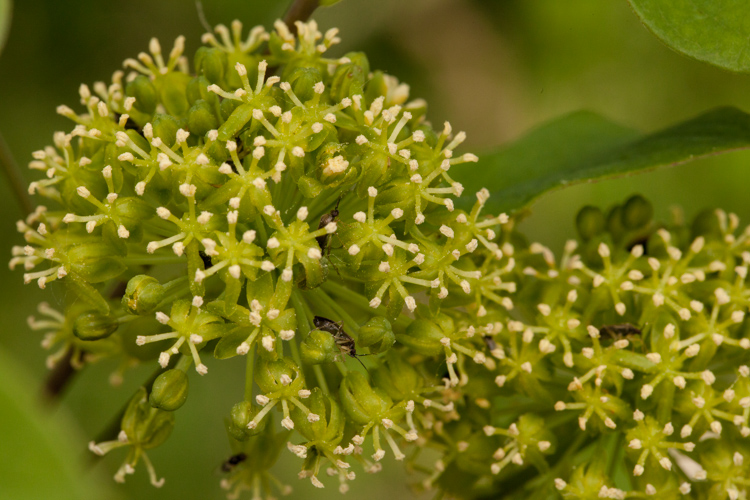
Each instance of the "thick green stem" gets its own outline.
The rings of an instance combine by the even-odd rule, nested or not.
[[[320,388],[324,394],[329,394],[329,390],[325,376],[320,365],[313,365],[313,371],[316,377],[318,384]]]
[[[247,354],[246,364],[245,387],[244,396],[246,401],[252,401],[253,395],[254,371],[254,362],[256,341],[251,344],[250,350]]]
[[[369,305],[369,301],[363,296],[354,292],[345,286],[330,280],[328,280],[321,285],[322,289],[348,302],[368,314],[375,314],[386,315],[386,311],[384,305],[374,309]],[[412,320],[404,315],[400,315],[392,324],[404,329],[410,324]]]
[[[297,337],[296,336],[287,342],[290,348],[292,357],[299,367],[302,364],[299,349]]]
[[[295,310],[300,334],[306,337],[310,333],[311,329],[310,323],[311,317],[309,317],[311,313],[305,302],[301,298],[299,290],[295,289],[292,293],[291,298],[292,304]],[[312,367],[319,387],[325,394],[330,394],[325,376],[320,365],[315,365]]]
[[[262,217],[258,216],[256,219],[255,226],[256,232],[258,239],[258,244],[263,247],[265,247],[268,239],[268,236],[265,223]]]
[[[179,278],[177,278],[163,285],[164,289],[164,296],[162,300],[158,305],[156,309],[160,309],[172,303],[173,301],[182,296],[190,293],[188,279],[187,275]]]
[[[186,261],[184,257],[172,256],[155,256],[147,254],[140,255],[130,255],[127,257],[122,258],[122,262],[127,265],[155,265],[159,264],[163,265],[174,264],[180,264]]]
[[[662,387],[659,400],[658,399],[657,418],[660,423],[665,424],[672,420],[672,411],[674,404],[675,385],[670,383],[662,383]]]
[[[175,367],[175,369],[178,369],[185,373],[187,373],[187,372],[190,367],[192,363],[192,359],[188,356],[180,356],[180,358]]]

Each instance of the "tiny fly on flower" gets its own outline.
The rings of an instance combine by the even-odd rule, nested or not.
[[[210,256],[207,255],[204,251],[200,250],[199,251],[199,255],[206,269],[207,269],[213,266]]]
[[[624,324],[604,325],[599,328],[599,333],[604,337],[617,340],[636,335],[641,335],[642,332],[640,328],[628,323],[622,323]]]
[[[236,466],[243,462],[247,459],[247,455],[241,452],[237,454],[230,457],[225,461],[222,464],[220,468],[222,473],[228,473],[232,471]]]
[[[341,198],[339,198],[333,210],[321,216],[319,223],[318,229],[324,228],[329,224],[337,221],[339,214],[338,208]],[[331,239],[331,234],[325,234],[316,238],[317,241],[321,250],[326,253],[326,256],[330,255]]]
[[[365,365],[359,360],[359,356],[364,356],[366,355],[357,354],[354,340],[350,335],[346,333],[341,322],[335,322],[332,320],[319,316],[315,316],[313,322],[316,329],[326,332],[331,334],[342,353],[346,354],[354,358],[366,369]]]
[[[482,337],[487,347],[490,351],[494,351],[497,347],[497,345],[495,341],[491,336],[487,335],[486,335]]]
[[[622,340],[624,339],[629,341],[635,345],[640,343],[643,348],[642,337],[642,331],[640,328],[629,323],[622,323],[624,324],[603,325],[599,328],[599,332],[602,338],[614,341]]]

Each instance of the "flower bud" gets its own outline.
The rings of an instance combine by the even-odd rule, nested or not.
[[[576,217],[576,226],[579,234],[582,240],[587,241],[603,232],[605,224],[604,216],[599,208],[591,206],[584,206],[578,213]]]
[[[133,226],[137,225],[141,222],[152,218],[154,214],[154,209],[146,202],[140,198],[132,197],[128,197],[116,199],[115,213],[129,229]]]
[[[228,65],[227,56],[225,52],[217,48],[201,47],[196,52],[194,58],[194,62],[196,73],[205,77],[210,83],[219,84],[223,82],[226,69]]]
[[[218,95],[206,89],[212,84],[205,76],[197,76],[190,80],[186,89],[186,96],[191,106],[201,99],[206,101],[212,105],[219,104]]]
[[[170,369],[160,374],[154,382],[149,399],[150,404],[154,407],[167,411],[174,411],[180,408],[185,402],[187,398],[189,385],[187,376],[185,372],[179,369]]]
[[[305,68],[301,67],[295,69],[288,78],[288,82],[292,85],[292,90],[303,103],[313,98],[314,93],[313,87],[316,83],[321,82],[323,79],[321,72],[316,68]]]
[[[236,439],[240,441],[245,441],[250,437],[258,434],[263,431],[267,420],[261,419],[257,426],[252,429],[247,428],[248,424],[259,412],[260,408],[247,401],[243,401],[233,405],[230,415],[230,420],[227,425],[229,433]]]
[[[466,449],[460,453],[457,454],[455,464],[457,469],[464,473],[476,474],[480,471],[485,474],[491,474],[491,464],[497,460],[492,456],[501,446],[502,441],[496,436],[488,436],[483,433],[471,433],[471,426],[462,422],[461,424],[451,427],[449,430],[452,439],[457,443],[465,443]],[[456,492],[460,491],[460,486],[457,485]],[[526,446],[526,451],[530,448]]]
[[[117,330],[119,325],[115,319],[109,316],[101,314],[97,312],[88,312],[77,317],[73,327],[73,332],[75,336],[82,340],[89,341],[97,340],[107,338]]]
[[[174,414],[170,412],[154,409],[155,413],[152,418],[144,422],[140,434],[140,442],[143,449],[147,450],[157,447],[166,441],[174,428]]]
[[[258,73],[258,64],[262,57],[247,53],[234,52],[227,54],[227,68],[224,77],[227,89],[234,89],[243,88],[243,83],[236,69],[236,64],[240,63],[244,65],[247,71],[247,77],[252,86],[257,81]]]
[[[349,416],[354,422],[361,425],[365,425],[374,419],[379,419],[381,414],[385,413],[392,405],[392,400],[383,392],[372,388],[363,374],[356,371],[349,371],[340,385],[340,398],[342,405]]]
[[[297,257],[302,266],[294,265],[294,275],[298,276],[297,283],[298,288],[303,290],[314,289],[326,280],[328,272],[327,260],[325,265],[323,259],[317,259],[310,257],[307,253]],[[284,263],[277,258],[276,262],[279,267]],[[273,251],[269,252],[273,255]]]
[[[417,319],[408,326],[405,334],[397,335],[397,340],[419,354],[427,356],[439,356],[443,351],[443,346],[440,341],[446,336],[446,331],[451,332],[452,328],[445,330],[435,322],[424,319]]]
[[[708,240],[719,240],[723,238],[720,222],[715,210],[707,209],[698,214],[695,218],[691,227],[693,238],[700,236],[704,236]]]
[[[149,404],[145,388],[141,387],[136,393],[129,403],[121,422],[121,428],[127,435],[129,440],[135,444],[139,444],[144,449],[150,449],[160,445],[169,437],[174,426],[174,414],[154,408]]]
[[[623,234],[627,231],[623,224],[623,207],[620,205],[616,205],[610,209],[607,215],[606,220],[607,231],[610,233],[613,240],[618,241]]]
[[[388,351],[392,347],[395,342],[395,337],[390,323],[385,317],[373,317],[360,328],[358,340],[359,347],[369,347],[372,354],[376,354]]]
[[[180,125],[176,118],[169,115],[162,115],[160,114],[155,117],[152,123],[154,136],[160,138],[164,144],[171,148],[174,144],[177,131],[180,129]]]
[[[304,341],[300,344],[300,353],[303,362],[310,365],[333,362],[340,351],[336,344],[335,340],[330,333],[317,330],[313,330]]]
[[[183,115],[188,110],[188,104],[186,96],[186,91],[187,85],[191,77],[185,73],[177,72],[171,72],[159,77],[159,84],[158,88],[162,103],[170,115],[177,116]]]
[[[345,56],[352,60],[352,62],[340,65],[337,69],[334,75],[331,87],[331,95],[334,100],[340,101],[344,98],[363,93],[366,77],[369,71],[369,63],[366,57],[363,53],[350,53]]]
[[[632,230],[644,227],[651,219],[653,215],[653,207],[650,202],[640,195],[634,195],[627,200],[624,205],[622,211],[622,222],[625,228]]]
[[[124,294],[122,300],[122,304],[129,313],[139,315],[150,315],[164,298],[164,287],[153,277],[146,275],[137,275],[129,280]]]
[[[213,130],[218,128],[219,122],[211,106],[206,101],[201,99],[195,102],[188,112],[188,125],[191,133],[200,136],[205,135],[208,131]]]
[[[388,92],[388,87],[385,74],[380,70],[373,72],[372,76],[367,83],[367,88],[364,96],[367,103],[372,102],[380,96],[386,96]]]
[[[68,250],[68,257],[71,263],[71,270],[90,283],[99,283],[116,277],[126,270],[126,266],[122,262],[120,258],[112,255],[116,253],[115,248],[103,242],[86,242],[88,243],[74,246]]]
[[[229,99],[223,99],[220,104],[221,118],[226,122],[228,122],[233,113],[241,104],[241,102],[235,100]],[[235,128],[230,128],[224,125],[219,129],[220,133],[220,139],[224,140],[229,137],[232,137],[232,133],[230,133]],[[225,131],[229,128],[230,132]],[[237,125],[232,126],[237,128]],[[222,134],[223,130],[225,132]]]
[[[310,198],[315,198],[319,196],[326,187],[318,180],[308,176],[302,176],[298,182],[298,186],[303,196]]]
[[[133,105],[137,110],[149,115],[152,115],[155,111],[158,100],[157,91],[150,79],[144,75],[140,75],[127,84],[126,89],[126,94],[136,99]]]
[[[297,393],[302,387],[304,381],[301,371],[291,359],[287,358],[283,358],[275,360],[269,360],[262,357],[257,365],[255,381],[264,394],[275,392],[279,392],[296,397]]]
[[[293,408],[292,417],[295,422],[295,429],[309,441],[336,443],[341,439],[345,422],[343,412],[335,399],[323,393],[319,388],[314,388],[310,397],[305,400],[305,405],[316,418],[311,418],[298,407]]]
[[[360,180],[357,184],[357,192],[360,198],[367,198],[369,187],[379,185],[382,178],[388,170],[389,162],[387,158],[381,155],[369,155],[364,157],[361,163],[361,168],[362,176]],[[395,191],[394,198],[398,200],[407,200],[411,193],[408,186],[393,186],[388,191]]]
[[[390,397],[395,401],[402,401],[414,397],[424,385],[424,379],[404,357],[395,351],[389,351],[385,358],[384,363],[371,372],[373,384],[384,391]]]

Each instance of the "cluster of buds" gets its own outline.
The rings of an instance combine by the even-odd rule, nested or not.
[[[526,242],[507,215],[482,213],[490,194],[483,188],[472,201],[449,171],[478,157],[454,152],[466,138],[447,123],[436,131],[425,118],[426,103],[409,99],[409,86],[371,68],[364,53],[327,58],[326,51],[338,41],[336,29],[321,33],[314,22],[297,24],[295,35],[280,21],[271,34],[257,26],[245,37],[239,21],[208,34],[189,65],[181,37],[165,59],[158,40],[114,75],[111,84],[81,85],[81,113],[62,105],[57,111],[76,123],[71,132],[55,133],[54,145],[36,152],[30,166],[46,175],[28,189],[52,202],[17,224],[28,244],[14,248],[10,267],[24,266],[26,283],[66,288],[61,313],[44,304],[29,326],[46,331],[44,347],[58,346],[48,364],[69,360],[79,368],[102,357],[120,360],[114,383],[136,362],[153,363],[159,371],[153,385],[136,393],[123,416],[121,435],[89,447],[99,455],[122,447],[130,450],[114,478],[122,480],[144,462],[155,487],[162,484],[145,452],[165,441],[187,397],[190,376],[210,384],[210,364],[229,357],[246,356],[245,398],[227,411],[231,453],[221,485],[232,497],[289,492],[269,471],[285,447],[302,461],[299,477],[322,489],[333,475],[341,492],[348,490],[358,468],[377,473],[387,453],[426,475],[416,486],[466,498],[526,494],[572,498],[622,498],[652,495],[744,498],[749,484],[745,457],[750,451],[750,340],[745,315],[749,299],[750,232],[737,234],[738,218],[719,211],[701,214],[693,225],[654,223],[650,204],[638,195],[604,213],[589,206],[578,216],[579,241],[568,242],[559,261],[543,244]]]

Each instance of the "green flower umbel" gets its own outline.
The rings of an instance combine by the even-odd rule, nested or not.
[[[255,497],[289,491],[269,471],[285,446],[302,461],[300,476],[323,488],[326,474],[337,478],[340,491],[348,490],[358,468],[377,473],[387,452],[425,475],[419,486],[459,497],[610,498],[647,497],[746,498],[750,427],[750,335],[745,317],[750,298],[748,232],[737,233],[738,219],[719,211],[701,214],[692,226],[655,223],[649,203],[638,195],[604,213],[588,206],[577,217],[580,240],[568,242],[559,261],[546,246],[525,241],[506,214],[486,214],[487,189],[466,196],[450,170],[478,160],[473,154],[456,152],[466,137],[447,123],[435,130],[425,118],[426,103],[410,99],[408,86],[370,67],[365,54],[325,55],[338,41],[336,29],[321,33],[315,23],[298,23],[296,36],[280,20],[271,34],[259,26],[244,36],[241,23],[217,27],[189,62],[180,37],[166,56],[156,40],[109,83],[80,87],[82,110],[61,106],[58,111],[75,122],[70,132],[56,132],[53,146],[35,152],[30,167],[45,174],[29,190],[51,201],[17,224],[27,243],[14,248],[10,266],[23,265],[25,282],[64,289],[58,311],[44,304],[30,328],[47,332],[43,346],[58,346],[49,366],[67,358],[77,367],[108,356],[120,360],[115,382],[129,365],[146,361],[162,368],[152,387],[138,391],[127,407],[119,436],[90,447],[98,455],[123,447],[129,452],[114,477],[122,481],[143,460],[154,485],[161,485],[145,452],[165,442],[186,399],[193,370],[204,376],[218,360],[245,355],[244,399],[225,411],[231,450],[222,484],[234,497],[247,490]],[[191,383],[212,383],[209,375]]]

